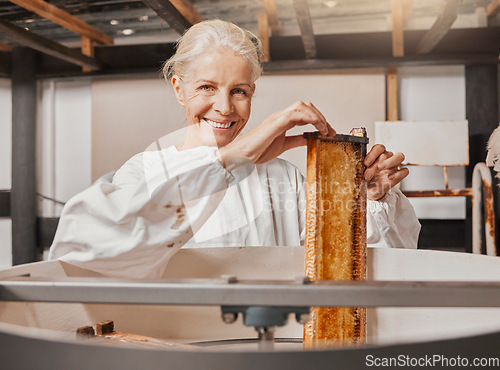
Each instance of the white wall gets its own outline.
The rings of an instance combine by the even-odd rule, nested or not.
[[[405,121],[418,120],[464,120],[466,116],[465,107],[465,66],[429,66],[427,67],[398,67],[400,119]],[[440,198],[412,198],[411,201],[419,218],[430,219],[465,219],[465,197],[456,198],[442,197]],[[408,178],[403,181],[402,188],[407,190],[444,189],[444,179],[442,167],[421,167],[411,166]],[[465,169],[461,167],[451,167],[448,171],[450,188],[465,188]],[[446,150],[445,139],[443,137],[443,150]],[[425,150],[425,143],[422,143],[422,150]]]
[[[11,122],[12,118],[11,88],[11,84],[10,80],[4,79],[0,79],[0,189],[11,189],[11,148],[12,124]]]
[[[12,112],[11,97],[11,84],[9,79],[0,79],[0,190],[7,190],[11,188],[11,136],[12,131],[11,116]],[[11,222],[10,218],[0,218],[0,269],[12,266],[12,253]]]
[[[165,135],[185,127],[185,114],[176,101],[171,86],[160,80],[150,80],[96,81],[92,83],[92,89],[93,161],[92,170],[94,179],[109,171],[120,167],[128,158],[143,150],[155,140]],[[373,121],[385,119],[385,86],[383,70],[357,71],[330,72],[309,74],[262,76],[257,82],[257,88],[252,107],[252,114],[245,130],[252,128],[272,113],[285,108],[298,100],[310,101],[318,107],[339,133],[348,133],[352,127],[367,127],[369,136],[373,137]],[[295,164],[305,173],[306,148],[298,148],[282,156]],[[297,134],[305,130],[298,128],[291,132]],[[312,131],[312,127],[307,127],[306,131]]]
[[[37,135],[37,191],[44,196],[65,202],[77,193],[88,187],[91,183],[91,98],[89,81],[45,81],[39,84]],[[45,217],[54,217],[59,216],[62,206],[49,200],[38,197],[39,214]]]
[[[37,193],[66,202],[70,197],[88,187],[91,183],[90,159],[91,143],[91,117],[90,82],[79,82],[65,81],[63,82],[44,82],[38,84],[37,161]],[[12,111],[11,88],[10,80],[0,78],[0,189],[11,189],[11,145]],[[0,269],[12,266],[12,246],[11,223],[10,218],[0,218]],[[38,196],[38,215],[46,217],[59,217],[62,207],[49,200],[45,200]]]
[[[285,108],[297,100],[310,101],[322,112],[329,123],[335,128],[338,133],[348,133],[354,127],[366,127],[370,140],[370,144],[374,144],[374,121],[385,119],[385,78],[382,70],[351,70],[353,71],[326,72],[318,74],[279,75],[263,76],[257,82],[257,88],[254,100],[250,127],[260,122],[273,112]],[[297,166],[305,176],[306,170],[306,147],[301,147],[286,152],[281,156]],[[299,127],[292,129],[289,134],[298,134],[308,131],[314,131],[313,126]]]
[[[172,88],[162,79],[149,79],[115,80],[93,81],[91,87],[92,111],[92,180],[96,179],[109,171],[117,169],[127,160],[135,154],[144,151],[152,142],[161,137],[185,126],[185,114],[177,102]]]

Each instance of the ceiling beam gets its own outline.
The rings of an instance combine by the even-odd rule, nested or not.
[[[317,51],[309,8],[307,0],[293,0],[295,10],[298,23],[300,30],[305,53],[307,59],[313,59],[316,57]]]
[[[492,17],[499,13],[500,11],[500,0],[491,0],[491,2],[487,5],[485,10],[486,12],[487,17]]]
[[[186,0],[170,0],[170,1],[174,6],[192,25],[197,23],[203,21],[204,19],[190,1]]]
[[[143,2],[150,8],[156,12],[159,17],[167,22],[170,27],[178,33],[182,34],[193,25],[173,4],[172,1],[166,0],[143,0]]]
[[[269,22],[271,28],[271,32],[273,36],[279,36],[280,32],[281,32],[280,27],[279,20],[276,3],[275,0],[263,0],[264,5],[266,12],[268,16]]]
[[[100,68],[100,66],[95,59],[82,54],[76,50],[68,48],[60,44],[16,26],[7,21],[0,19],[0,30],[4,31],[12,40],[20,44],[74,64],[94,70]]]
[[[13,3],[23,8],[33,12],[53,22],[82,36],[86,36],[102,44],[108,45],[113,43],[113,39],[105,34],[92,27],[78,18],[55,6],[42,0],[9,0]]]
[[[408,21],[412,8],[413,8],[414,0],[404,0],[403,7],[403,23],[405,23]]]
[[[12,46],[4,43],[0,42],[0,51],[12,51]]]
[[[94,50],[94,41],[88,37],[84,36],[81,36],[81,50],[82,54],[89,57],[94,58],[95,55]],[[82,71],[85,72],[89,72],[92,70],[88,67],[82,67]]]
[[[404,56],[404,32],[403,28],[404,20],[403,4],[403,0],[392,0],[392,52],[394,57],[400,57]]]
[[[303,71],[346,69],[369,68],[401,67],[404,66],[424,66],[443,65],[466,64],[498,64],[498,53],[494,54],[472,54],[436,56],[428,55],[418,57],[414,56],[378,58],[348,59],[307,59],[284,61],[273,61],[263,66],[266,73],[281,73]]]
[[[429,31],[426,33],[417,46],[416,52],[418,55],[425,54],[429,53],[442,39],[450,29],[453,24],[457,18],[457,14],[460,0],[447,0],[447,1],[441,13]]]
[[[258,13],[258,30],[259,38],[262,44],[263,54],[262,52],[261,62],[265,63],[269,62],[270,58],[269,43],[269,25],[268,14],[264,12],[260,12],[262,13]]]
[[[279,73],[281,67],[283,72],[306,69],[374,68],[393,66],[415,66],[469,64],[499,64],[498,51],[498,29],[494,27],[467,29],[451,29],[431,53],[417,56],[413,53],[407,52],[404,57],[392,57],[392,32],[384,32],[369,34],[336,34],[315,36],[319,60],[313,61],[305,60],[304,48],[300,35],[294,36],[269,37],[272,61],[264,66],[264,70]],[[149,44],[102,46],[95,49],[96,59],[105,66],[97,72],[82,73],[80,68],[44,54],[40,58],[39,78],[65,77],[92,78],[117,78],[126,74],[154,76],[161,67],[161,63],[175,53],[175,42]],[[405,44],[408,50],[413,51],[426,32],[422,30],[405,30]],[[0,52],[0,75],[2,66],[10,60],[10,52]]]
[[[432,54],[417,57],[415,56],[376,58],[334,59],[308,60],[304,59],[284,61],[272,61],[263,65],[264,71],[270,74],[281,74],[291,72],[316,71],[366,68],[386,68],[392,66],[398,67],[407,66],[442,66],[464,64],[498,64],[498,52],[494,53],[441,55],[437,56]],[[165,59],[165,55],[173,55],[173,47],[171,53],[164,53],[157,57],[160,53],[155,51],[160,44],[140,46],[138,50],[144,49],[151,52],[148,59],[154,59],[145,67],[143,62],[139,67],[133,66],[109,66],[102,70],[96,72],[84,73],[76,68],[68,68],[66,64],[63,70],[61,64],[45,65],[37,76],[39,79],[62,78],[103,79],[122,79],[127,76],[135,75],[144,78],[157,78],[160,66],[157,60]],[[99,58],[103,56],[104,51],[109,59],[116,60],[115,50],[104,50],[99,48]],[[0,76],[10,74],[9,69],[2,70],[2,53],[0,53]],[[119,51],[118,56],[131,56],[130,52]],[[4,68],[9,68],[7,63]],[[117,47],[109,47],[113,49]]]

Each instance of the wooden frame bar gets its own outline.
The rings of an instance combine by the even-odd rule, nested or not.
[[[405,191],[402,191],[406,197],[455,197],[472,196],[472,189],[468,188],[463,189],[453,189],[431,190]]]

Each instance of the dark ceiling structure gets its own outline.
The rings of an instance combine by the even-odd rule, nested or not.
[[[395,66],[408,65],[498,63],[500,47],[500,2],[496,0],[172,0],[88,0],[84,1],[0,0],[0,75],[6,77],[10,72],[10,54],[13,47],[25,46],[40,52],[38,77],[119,75],[130,73],[156,73],[175,48],[175,39],[193,24],[204,19],[218,18],[233,22],[258,34],[267,49],[269,57],[265,66],[266,71],[273,72],[297,70]]]

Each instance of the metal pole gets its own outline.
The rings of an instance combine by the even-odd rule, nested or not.
[[[35,146],[36,138],[36,103],[37,91],[36,87],[37,53],[29,48],[17,47],[12,50],[12,178],[11,205],[12,233],[12,260],[14,265],[36,261],[36,150]]]
[[[13,277],[7,280],[0,280],[0,301],[111,304],[182,305],[212,305],[223,306],[223,317],[226,322],[227,312],[224,308],[228,306],[240,306],[253,308],[255,313],[250,320],[245,320],[245,325],[262,327],[266,325],[254,325],[255,321],[274,317],[258,308],[269,307],[301,308],[298,312],[304,312],[306,307],[312,306],[331,307],[500,307],[500,282],[421,282],[399,281],[335,281],[331,280],[319,281],[306,285],[290,281],[243,281],[228,284],[216,279],[126,280],[99,278],[81,278],[45,279],[25,277]]]

